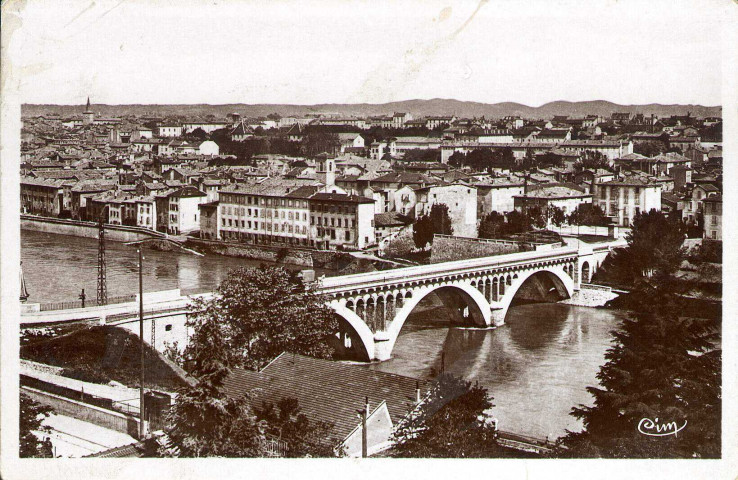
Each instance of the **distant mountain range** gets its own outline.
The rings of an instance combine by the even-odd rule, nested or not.
[[[146,116],[198,116],[213,115],[220,118],[234,112],[246,117],[259,117],[274,113],[281,115],[336,114],[343,116],[369,116],[388,115],[394,112],[409,112],[415,117],[435,115],[453,115],[465,117],[478,117],[499,118],[511,115],[534,119],[549,119],[556,115],[566,115],[572,117],[581,117],[590,113],[607,117],[616,112],[641,113],[648,116],[654,114],[660,117],[690,114],[697,117],[721,116],[721,106],[647,104],[643,105],[623,105],[601,100],[576,102],[560,101],[549,102],[539,107],[532,107],[512,102],[505,102],[492,104],[444,99],[421,100],[417,99],[381,104],[328,104],[306,105],[272,104],[235,104],[215,105],[201,104],[179,105],[113,105],[93,104],[92,109],[98,114],[106,116],[123,116],[127,115]],[[36,116],[44,114],[58,114],[64,116],[79,114],[84,110],[84,105],[60,105],[26,104],[22,106],[22,116]]]

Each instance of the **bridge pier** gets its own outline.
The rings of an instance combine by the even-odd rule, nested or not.
[[[504,325],[504,322],[507,311],[507,309],[491,309],[491,316],[492,324],[497,327]]]

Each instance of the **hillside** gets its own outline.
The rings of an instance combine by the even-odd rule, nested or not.
[[[576,117],[591,114],[609,116],[614,112],[642,113],[646,115],[654,114],[660,117],[675,115],[686,115],[689,111],[694,117],[721,116],[721,106],[646,104],[648,105],[621,105],[601,100],[578,102],[557,101],[547,103],[539,107],[532,107],[512,102],[491,104],[444,99],[420,100],[416,99],[382,104],[327,104],[305,105],[267,104],[236,104],[214,105],[203,104],[185,105],[115,105],[93,104],[93,110],[100,115],[168,116],[172,115],[191,116],[204,116],[210,114],[220,118],[234,112],[246,117],[257,117],[275,113],[282,116],[330,113],[345,116],[363,116],[386,115],[395,112],[408,112],[417,117],[433,115],[484,116],[494,118],[499,118],[510,115],[516,115],[528,118],[550,119],[555,115],[565,115]],[[22,106],[22,116],[36,116],[44,114],[56,114],[67,116],[81,113],[84,107],[80,105],[43,105],[27,104]]]

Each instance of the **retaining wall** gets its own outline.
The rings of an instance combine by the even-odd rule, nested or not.
[[[89,238],[98,238],[98,227],[96,223],[92,222],[27,215],[21,215],[21,229],[26,230]],[[113,225],[105,224],[105,235],[107,240],[122,242],[130,242],[153,238],[165,238],[164,234],[140,227]]]
[[[579,291],[574,292],[571,298],[558,302],[561,303],[568,304],[577,306],[596,307],[604,306],[609,301],[619,296],[618,294],[613,292],[611,288],[606,286],[586,284],[582,284]]]
[[[287,245],[259,245],[188,238],[186,242],[187,246],[196,248],[211,253],[276,263],[289,264],[314,268],[337,269],[339,265],[349,263],[353,258],[350,254],[343,252],[306,249]]]
[[[477,258],[519,252],[527,250],[532,250],[532,248],[526,248],[522,243],[509,241],[492,239],[481,239],[440,235],[435,235],[431,251],[430,263],[437,263],[465,259]]]
[[[28,387],[22,386],[21,390],[34,400],[39,403],[50,406],[54,409],[56,413],[64,415],[88,422],[106,428],[133,436],[134,438],[138,438],[138,431],[139,419],[132,416],[77,401],[57,395]]]

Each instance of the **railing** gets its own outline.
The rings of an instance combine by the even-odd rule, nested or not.
[[[47,311],[62,310],[84,308],[101,306],[96,299],[91,299],[84,302],[80,301],[69,301],[45,303],[40,304],[40,311]],[[108,298],[106,305],[126,303],[135,301],[138,297],[135,295],[127,295]]]
[[[321,278],[320,290],[329,293],[360,287],[367,287],[383,284],[387,282],[408,282],[428,279],[438,275],[461,274],[487,269],[514,267],[541,260],[554,260],[578,255],[578,249],[574,247],[564,247],[545,251],[535,251],[506,254],[495,256],[445,262],[435,264],[400,268],[392,270],[354,274],[334,277]]]
[[[500,444],[509,448],[538,453],[544,453],[549,451],[555,446],[548,438],[544,439],[537,438],[505,431],[498,430],[498,441]]]
[[[188,305],[184,305],[182,306],[163,309],[159,308],[149,308],[144,310],[144,317],[151,316],[157,314],[163,314],[180,311],[189,311]],[[105,320],[106,324],[132,319],[136,319],[140,316],[137,310],[136,312],[115,314],[107,316]]]
[[[594,284],[582,283],[580,287],[582,289],[595,290],[608,292],[612,292],[612,288],[610,286],[600,285]]]
[[[283,457],[287,450],[287,446],[286,442],[273,437],[269,435],[266,435],[266,438],[261,442],[264,449],[264,453],[266,457]]]
[[[140,403],[140,398],[135,398],[131,399],[116,401],[112,401],[112,408],[119,411],[124,412],[130,415],[140,416],[140,407],[137,405],[132,405],[128,402],[136,402]]]

